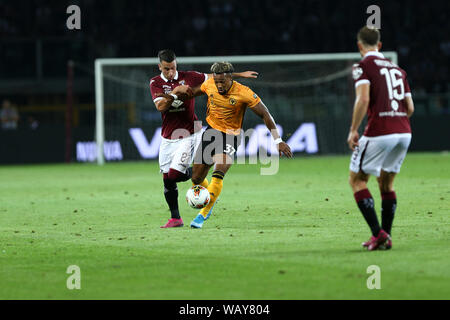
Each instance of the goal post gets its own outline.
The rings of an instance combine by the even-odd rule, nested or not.
[[[274,94],[274,105],[280,104],[299,92],[305,92],[296,98],[300,103],[302,98],[315,100],[323,95],[323,90],[329,90],[339,86],[339,81],[349,77],[351,65],[361,59],[360,53],[348,53],[298,54],[274,55],[219,56],[195,57],[177,57],[178,70],[193,70],[208,73],[211,64],[218,61],[227,61],[233,63],[237,71],[254,70],[260,72],[260,78],[255,80],[245,79],[244,83],[249,83],[253,90],[255,86],[265,91],[266,98]],[[95,60],[95,102],[96,106],[95,135],[97,154],[97,163],[102,166],[105,162],[104,150],[105,136],[105,110],[105,94],[118,102],[132,104],[136,102],[132,99],[144,99],[143,103],[150,104],[149,80],[157,74],[155,68],[159,62],[158,58],[102,58]],[[397,64],[397,53],[392,51],[382,52],[388,59]],[[334,96],[348,95],[347,89],[342,88],[333,91]],[[319,87],[327,83],[333,83],[332,87],[328,85],[321,91]],[[105,80],[114,84],[105,89]],[[264,72],[274,74],[270,77],[264,78]],[[278,88],[279,92],[272,93],[272,88]],[[281,88],[290,88],[287,92]],[[111,104],[116,102],[112,99]],[[132,92],[139,89],[139,92]]]

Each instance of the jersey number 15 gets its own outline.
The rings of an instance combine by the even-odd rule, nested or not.
[[[391,69],[383,68],[380,70],[380,74],[385,76],[387,86],[389,95],[389,99],[391,100],[395,99],[401,101],[404,99],[405,95],[404,85],[402,79],[402,74],[399,70],[395,69]]]

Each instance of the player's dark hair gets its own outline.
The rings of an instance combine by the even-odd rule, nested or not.
[[[176,55],[175,54],[172,50],[168,49],[165,49],[158,52],[158,57],[160,61],[160,62],[164,61],[169,63],[175,60],[176,59]]]
[[[369,46],[373,46],[377,45],[380,40],[380,34],[379,30],[373,27],[363,26],[359,31],[357,35],[357,40],[362,42],[363,44],[364,45]]]
[[[215,74],[232,73],[234,72],[234,68],[232,64],[228,62],[215,62],[211,67],[211,72]]]

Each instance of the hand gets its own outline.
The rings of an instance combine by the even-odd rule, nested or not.
[[[258,74],[258,72],[254,71],[244,71],[246,72],[241,72],[240,75],[241,78],[257,78]]]
[[[172,93],[177,95],[177,96],[181,94],[190,95],[188,96],[192,95],[192,88],[187,85],[181,85],[172,90]]]
[[[277,146],[281,157],[283,153],[286,157],[291,158],[292,158],[293,155],[290,148],[288,144],[284,142],[280,142]]]
[[[173,89],[171,93],[177,95],[179,100],[186,100],[192,97],[193,95],[193,93],[192,88],[187,85],[181,85]]]
[[[357,130],[350,130],[347,141],[348,144],[350,149],[353,151],[354,151],[356,146],[359,146],[358,139],[359,141],[359,134]]]

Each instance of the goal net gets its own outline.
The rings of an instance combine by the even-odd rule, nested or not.
[[[259,75],[257,79],[237,79],[259,95],[274,117],[282,134],[283,140],[289,143],[294,152],[309,154],[337,154],[347,152],[346,140],[353,106],[354,92],[351,70],[352,65],[361,59],[359,53],[332,53],[328,54],[314,54],[212,57],[177,57],[178,71],[196,71],[208,73],[211,65],[217,61],[228,61],[233,64],[236,72],[248,70],[258,71]],[[160,73],[157,58],[119,58],[117,59],[97,59],[95,63],[96,93],[96,161],[102,165],[105,161],[121,159],[132,160],[157,158],[160,141],[161,116],[153,104],[149,87],[149,80]],[[251,112],[246,112],[243,129],[254,129],[253,134],[260,137],[270,137],[261,120]],[[262,143],[251,137],[239,150],[240,155],[250,155],[258,150]],[[196,114],[205,126],[206,97],[198,97],[195,104]],[[397,63],[397,54],[393,52],[383,52],[386,57]]]

